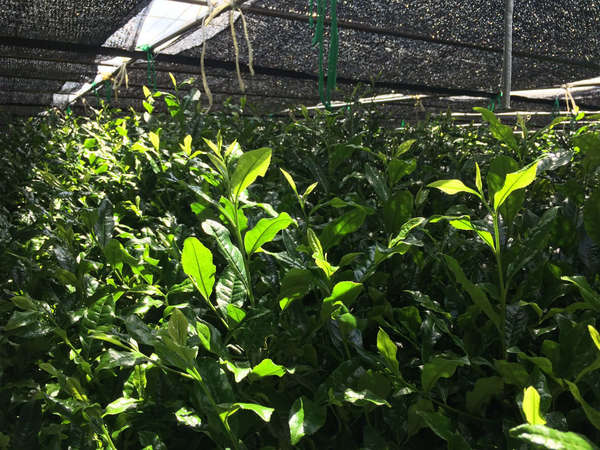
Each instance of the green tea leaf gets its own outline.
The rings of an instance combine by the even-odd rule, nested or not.
[[[441,180],[428,184],[428,187],[436,188],[450,195],[454,195],[463,192],[469,193],[481,198],[480,194],[474,190],[468,187],[461,181],[457,179],[451,179],[449,180]]]
[[[524,391],[522,406],[523,411],[527,421],[531,425],[543,425],[547,422],[540,416],[540,396],[536,389],[532,386],[528,386]]]
[[[514,191],[525,188],[535,180],[537,172],[537,168],[538,162],[536,162],[516,172],[508,173],[506,176],[503,187],[498,191],[494,193],[494,201],[493,206],[496,211],[500,208],[510,195]]]
[[[596,189],[586,201],[584,207],[584,226],[587,233],[594,242],[600,245],[600,189]]]
[[[250,367],[250,363],[246,361],[244,362],[240,362],[236,364],[231,361],[223,361],[222,363],[234,376],[235,382],[238,383],[240,382],[250,374],[252,370]]]
[[[573,140],[573,144],[580,149],[580,152],[584,154],[584,167],[586,172],[590,173],[600,166],[600,132],[588,132],[576,136]]]
[[[245,410],[253,412],[265,422],[269,422],[274,411],[274,408],[264,406],[259,404],[251,403],[241,403],[239,402],[232,405],[234,408],[238,408],[242,410]]]
[[[232,228],[238,228],[242,234],[247,228],[248,220],[244,213],[242,208],[238,208],[228,199],[222,196],[219,200],[219,210],[223,216],[228,221]]]
[[[246,290],[244,284],[233,269],[229,265],[227,267],[217,282],[215,289],[215,295],[217,304],[220,309],[227,310],[227,308],[230,304],[239,307],[243,306],[246,298]]]
[[[191,135],[186,135],[184,139],[184,143],[179,145],[188,157],[189,156],[190,156],[192,152],[192,146],[191,148],[192,143],[192,139]]]
[[[511,127],[503,124],[500,121],[493,112],[485,108],[477,107],[472,108],[481,114],[484,120],[489,123],[490,131],[495,138],[501,142],[505,143],[511,149],[516,151],[520,150],[518,144]]]
[[[249,230],[244,237],[244,244],[247,255],[250,255],[260,249],[262,245],[273,240],[277,233],[287,227],[295,221],[286,213],[284,212],[274,218],[264,218],[259,221],[252,230]]]
[[[33,299],[26,295],[22,296],[18,295],[10,298],[11,301],[18,307],[26,311],[37,311],[38,309],[34,303]]]
[[[284,169],[280,168],[280,170],[284,176],[288,183],[291,187],[296,196],[299,198],[299,196],[296,185],[291,175],[286,171]]]
[[[181,258],[181,262],[184,272],[191,277],[204,299],[208,302],[215,282],[216,267],[213,263],[213,256],[209,249],[204,246],[196,237],[190,237],[185,240]]]
[[[393,248],[402,244],[406,239],[412,230],[426,224],[427,219],[420,217],[416,217],[408,220],[400,229],[399,233],[395,237],[390,240],[388,244],[388,248]]]
[[[358,406],[369,406],[373,405],[380,406],[386,406],[391,408],[391,405],[384,399],[367,389],[361,391],[357,391],[349,388],[344,391],[343,396],[343,400],[349,403],[354,404]]]
[[[371,165],[367,164],[365,168],[365,176],[367,180],[372,187],[377,196],[383,202],[387,201],[389,196],[389,190],[384,178],[380,172],[372,167]]]
[[[259,378],[270,376],[274,376],[281,377],[286,374],[286,370],[283,366],[276,364],[270,359],[265,359],[262,361],[252,369],[251,373],[254,377]]]
[[[416,159],[410,159],[406,161],[398,159],[394,159],[387,165],[387,171],[388,181],[390,188],[394,187],[404,177],[409,175],[415,171],[417,167],[417,163]]]
[[[203,139],[207,145],[214,153],[220,157],[221,155],[221,150],[220,145],[218,145],[210,140],[203,138]]]
[[[320,241],[323,247],[326,251],[338,244],[342,239],[345,236],[358,230],[363,224],[367,216],[367,212],[362,208],[354,208],[329,224],[323,231],[320,236]]]
[[[384,223],[387,233],[398,233],[403,225],[413,214],[413,197],[409,190],[401,190],[392,195],[387,202],[384,203],[383,210]]]
[[[117,367],[132,367],[138,364],[143,357],[141,353],[134,352],[130,350],[126,351],[119,351],[109,348],[107,351],[103,352],[99,359],[98,364],[95,370],[98,371],[111,369]],[[99,339],[114,343],[116,340]],[[126,347],[121,345],[124,349]]]
[[[415,139],[411,139],[403,142],[398,146],[394,155],[396,157],[398,157],[407,152],[411,149],[411,147],[418,141]]]
[[[431,412],[427,411],[417,410],[417,414],[422,417],[425,422],[430,429],[438,436],[445,441],[449,441],[454,433],[452,424],[450,419],[446,416],[440,412]]]
[[[105,407],[105,411],[102,417],[109,415],[116,415],[120,414],[125,411],[136,408],[140,402],[136,399],[132,398],[126,398],[122,397],[112,402]]]
[[[322,245],[319,239],[315,233],[311,228],[307,228],[307,239],[310,247],[313,252],[322,257],[324,257],[324,254]]]
[[[314,276],[310,270],[293,268],[285,274],[281,282],[280,291],[279,295],[280,299],[279,304],[281,309],[284,310],[294,301],[302,298],[307,295],[310,290],[314,287]]]
[[[321,312],[321,318],[324,320],[330,317],[331,313],[334,309],[334,303],[339,302],[343,303],[346,307],[350,307],[363,290],[363,284],[350,281],[343,281],[336,284],[333,289],[331,295],[324,299]]]
[[[501,396],[504,389],[504,383],[501,377],[494,376],[490,377],[478,378],[472,391],[467,392],[466,397],[466,406],[468,411],[473,414],[483,415],[482,409],[489,403],[492,398]]]
[[[468,230],[473,231],[495,252],[495,245],[494,240],[491,233],[485,230],[479,229],[474,226],[471,222],[469,216],[464,216],[453,220],[449,220],[449,224],[456,229],[461,230]]]
[[[569,282],[573,284],[578,288],[581,295],[588,305],[596,311],[600,311],[600,294],[595,291],[589,284],[584,276],[562,276],[561,280]]]
[[[468,365],[468,360],[464,358],[462,359],[451,359],[436,357],[424,365],[421,374],[421,380],[422,388],[428,393],[435,385],[440,378],[449,378],[453,376],[457,367],[461,366]]]
[[[481,174],[479,166],[477,162],[475,163],[476,171],[476,186],[479,192],[483,195],[483,188]]]
[[[241,193],[255,181],[258,176],[262,177],[265,175],[270,163],[272,152],[270,148],[260,148],[260,149],[249,151],[243,154],[239,159],[235,170],[231,179],[231,190],[234,201],[237,201]]]
[[[178,423],[199,431],[200,432],[203,421],[199,415],[196,412],[185,407],[181,407],[175,412],[175,416]]]
[[[318,186],[318,182],[315,182],[310,185],[309,185],[305,191],[302,195],[302,199],[304,199],[313,192],[316,187]]]
[[[515,385],[519,387],[525,387],[529,378],[529,374],[522,364],[509,362],[504,360],[494,360],[494,366],[503,379],[506,384]]]
[[[509,434],[513,437],[537,446],[541,446],[548,449],[565,450],[594,450],[598,448],[585,438],[573,432],[565,432],[557,430],[541,425],[533,425],[525,424],[511,429]]]
[[[168,333],[175,343],[181,346],[185,346],[188,338],[188,323],[187,319],[182,312],[178,309],[174,309],[169,320],[168,325]]]
[[[596,429],[600,430],[600,412],[589,405],[583,398],[576,384],[565,379],[564,381],[568,386],[570,391],[573,396],[582,407],[584,411],[586,416],[590,422]]]
[[[199,339],[203,346],[207,351],[211,351],[211,331],[209,327],[204,323],[196,320],[196,332]]]
[[[492,322],[501,333],[502,327],[500,316],[489,300],[484,290],[467,279],[457,260],[448,255],[444,255],[444,257],[448,266],[453,273],[457,281],[470,296],[474,304],[480,308]]]
[[[495,193],[501,190],[505,182],[506,175],[519,170],[519,164],[513,159],[506,155],[497,155],[491,162],[487,174],[487,181],[489,198],[493,199]],[[504,219],[505,223],[509,224],[513,222],[514,218],[523,205],[525,198],[525,191],[517,191],[510,195],[506,200],[500,209],[500,213]]]
[[[598,350],[600,350],[600,334],[592,325],[588,325],[588,329],[591,337]]]
[[[238,324],[243,321],[243,320],[246,316],[246,312],[242,309],[232,304],[228,304],[226,308],[227,317],[228,317],[232,320],[237,324]]]
[[[104,247],[103,250],[104,255],[107,261],[111,266],[121,272],[124,263],[128,263],[131,267],[135,267],[138,265],[138,261],[130,255],[121,243],[116,239],[110,239]]]
[[[305,396],[301,396],[295,400],[290,409],[288,422],[290,434],[290,443],[295,446],[305,436],[311,435],[315,433],[325,424],[327,412],[325,407],[318,404],[312,401]]]
[[[112,237],[114,227],[113,206],[108,198],[104,198],[97,209],[97,219],[94,225],[94,233],[98,243],[103,249],[108,243]]]
[[[380,353],[385,359],[388,366],[396,376],[400,376],[399,368],[399,364],[396,357],[397,351],[397,347],[384,330],[380,328],[378,332],[377,339],[377,347]]]
[[[148,137],[152,144],[155,150],[159,150],[160,143],[160,139],[158,135],[155,133],[151,131],[148,133]]]
[[[248,279],[245,272],[243,257],[239,249],[232,244],[229,231],[221,224],[213,220],[207,220],[202,223],[202,228],[205,233],[213,237],[217,243],[220,251],[227,261],[229,265],[239,279],[243,282],[247,290],[248,288]]]

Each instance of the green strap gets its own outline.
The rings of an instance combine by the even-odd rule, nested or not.
[[[559,97],[557,96],[556,95],[555,99],[552,112],[552,119],[553,119],[560,115],[560,108]]]
[[[156,75],[155,62],[153,53],[152,48],[148,45],[142,45],[139,50],[146,52],[147,60],[147,80],[149,85],[152,86],[153,91],[156,91]]]
[[[498,94],[494,97],[490,99],[490,104],[489,104],[487,109],[488,109],[493,112],[495,111],[496,105],[500,105],[502,96],[503,95],[501,91],[499,94]]]
[[[109,105],[110,104],[112,96],[112,85],[111,80],[106,80],[105,85],[105,89],[106,101]]]
[[[311,29],[315,29],[314,28],[315,25],[313,16],[314,14],[314,0],[309,0],[309,24]]]
[[[335,89],[337,77],[337,65],[339,53],[339,38],[337,14],[337,0],[317,0],[317,21],[315,29],[315,33],[312,42],[313,47],[318,45],[319,50],[318,63],[319,70],[318,85],[320,99],[327,109],[331,110],[331,100],[332,94]],[[331,14],[330,40],[329,45],[327,83],[325,87],[324,58],[324,27],[326,14],[328,5],[330,6]],[[309,0],[311,11],[314,9],[313,0]]]
[[[101,102],[97,87],[97,83],[94,81],[93,83],[92,81],[91,88],[89,88],[93,91],[98,101],[98,105]]]

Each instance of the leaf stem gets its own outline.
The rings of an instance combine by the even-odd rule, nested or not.
[[[506,357],[506,337],[505,332],[506,310],[506,295],[507,297],[506,286],[504,280],[499,233],[499,225],[498,221],[499,213],[496,211],[492,212],[493,220],[495,245],[495,249],[494,251],[498,273],[499,286],[500,290],[500,299],[501,339],[501,356],[504,360]]]
[[[227,330],[230,327],[221,314],[216,308],[210,300],[211,299],[205,299],[202,295],[200,296],[204,299],[206,303],[220,320]],[[201,292],[201,291],[197,284],[195,280],[190,276],[189,279],[191,280],[195,287],[197,291]]]
[[[250,271],[249,266],[249,257],[246,251],[241,234],[241,231],[239,225],[239,219],[238,214],[239,208],[239,204],[237,199],[235,199],[234,203],[234,228],[236,240],[241,253],[244,265],[244,269],[246,273],[248,295],[252,306],[256,305],[252,287],[252,280]]]
[[[106,426],[107,425],[102,424],[101,428],[102,430],[102,434],[107,445],[110,450],[117,450],[117,449],[113,442],[109,432]]]

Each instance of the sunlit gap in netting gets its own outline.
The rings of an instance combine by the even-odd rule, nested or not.
[[[520,114],[542,116],[551,116],[556,114],[573,112],[577,107],[577,100],[588,99],[600,95],[600,76],[588,79],[575,81],[559,86],[512,91],[511,95],[517,98],[523,98],[535,100],[545,100],[549,101],[563,99],[558,104],[556,109],[552,111],[516,111],[498,112],[497,115],[502,116]],[[368,105],[409,102],[417,104],[422,100],[440,98],[438,95],[432,94],[389,93],[366,97],[361,97],[351,101],[331,101],[330,108],[342,108],[357,104]],[[452,110],[452,105],[459,106],[484,99],[483,97],[477,97],[469,95],[453,95],[443,97]],[[480,117],[480,113],[455,111],[450,114],[455,117]],[[326,109],[325,105],[320,103],[306,108],[308,110]],[[598,114],[600,111],[590,111],[586,110],[582,112],[590,114]],[[283,113],[288,113],[295,108],[283,110]]]
[[[195,4],[173,0],[153,0],[150,4],[113,34],[104,42],[103,46],[112,47],[122,34],[133,34],[135,38],[134,49],[146,51],[149,65],[154,53],[177,54],[187,49],[201,45],[204,41],[211,38],[228,26],[228,20],[226,16],[218,17],[205,27],[198,26],[197,30],[190,29],[188,33],[182,33],[195,24],[199,24],[220,2],[216,1],[211,2],[211,7],[200,4]],[[106,80],[112,79],[117,88],[122,84],[127,84],[127,66],[132,62],[130,58],[122,57],[105,58],[99,57],[96,76],[93,81],[84,83],[76,82],[67,82],[63,84],[60,92],[53,95],[53,105],[59,107],[65,107],[91,91],[97,91]],[[233,20],[237,19],[239,13],[235,13]]]

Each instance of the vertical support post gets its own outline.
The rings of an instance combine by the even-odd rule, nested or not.
[[[512,69],[512,44],[513,22],[514,0],[505,0],[504,29],[504,44],[503,63],[502,86],[502,109],[510,109],[511,105],[511,91]]]

